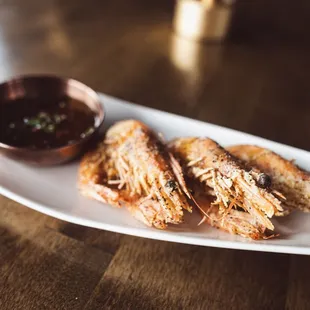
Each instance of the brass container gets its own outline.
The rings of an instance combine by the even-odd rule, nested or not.
[[[0,104],[9,104],[14,100],[20,98],[42,98],[42,108],[48,98],[59,98],[66,96],[84,102],[95,114],[94,132],[88,136],[79,140],[74,143],[65,145],[61,147],[48,149],[33,149],[26,147],[18,147],[7,144],[0,141],[0,156],[3,154],[16,160],[26,162],[33,165],[46,166],[60,164],[73,159],[88,149],[91,144],[100,136],[102,130],[105,113],[104,109],[100,101],[99,95],[92,89],[78,81],[51,75],[27,75],[14,78],[4,83],[0,84]]]
[[[218,0],[177,0],[173,24],[174,29],[177,34],[188,39],[203,41],[222,41],[225,37],[227,33],[231,18],[233,2],[233,0],[220,1]]]

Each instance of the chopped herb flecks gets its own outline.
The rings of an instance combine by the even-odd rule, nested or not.
[[[52,115],[45,112],[39,112],[36,117],[28,118],[24,118],[23,120],[25,124],[33,128],[32,132],[33,131],[42,130],[47,133],[51,133],[55,132],[56,128],[56,124],[57,125],[61,123],[68,118],[67,117],[67,116],[63,114],[54,114]]]

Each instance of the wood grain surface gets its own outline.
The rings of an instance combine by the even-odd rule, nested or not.
[[[144,105],[237,129],[308,150],[310,150],[310,2],[306,0],[292,1],[267,0],[237,1],[228,39],[225,44],[199,44],[176,37],[171,30],[174,2],[166,0],[149,1],[139,0],[44,0],[0,0],[0,78],[4,80],[15,75],[29,73],[53,73],[79,79],[99,91]],[[133,237],[87,228],[57,220],[29,209],[0,195],[0,309],[184,309],[310,309],[310,257],[302,256],[240,251],[176,244]]]

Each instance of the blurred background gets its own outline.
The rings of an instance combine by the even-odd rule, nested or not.
[[[50,73],[78,79],[101,92],[140,104],[237,129],[302,148],[310,150],[310,94],[309,90],[310,72],[310,2],[306,0],[291,1],[237,0],[232,7],[232,18],[224,42],[198,42],[176,35],[172,27],[176,1],[169,0],[146,1],[142,0],[26,0],[0,0],[0,76],[2,81],[16,75],[34,73]]]

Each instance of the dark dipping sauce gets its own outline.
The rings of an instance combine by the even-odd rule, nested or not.
[[[10,101],[0,103],[0,142],[11,146],[35,149],[48,149],[61,147],[72,144],[88,136],[94,132],[95,118],[95,114],[84,102],[67,97],[64,97],[59,99],[33,98],[22,98]]]

